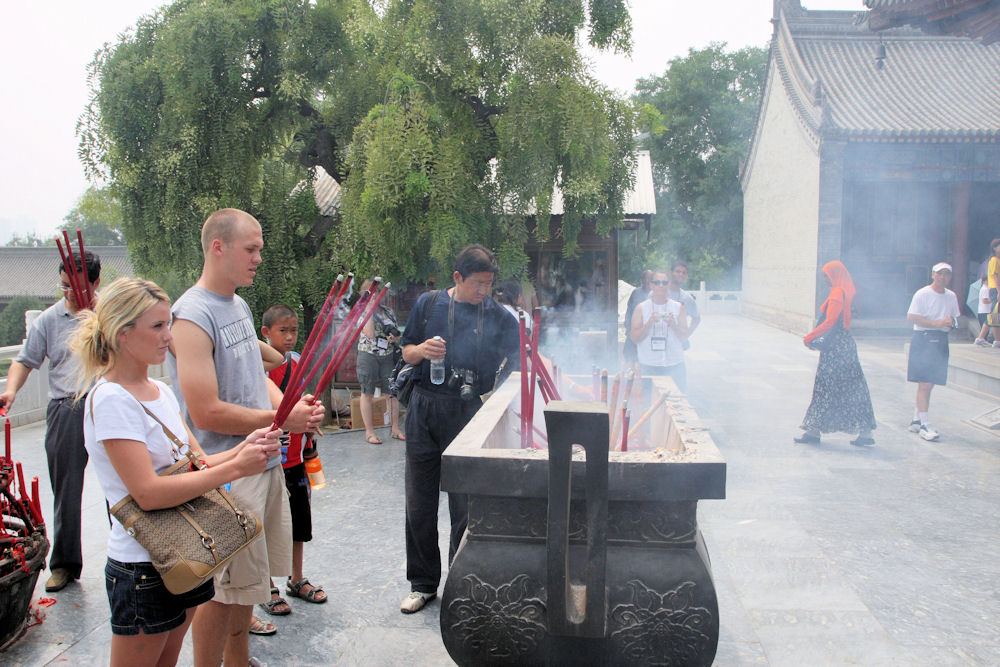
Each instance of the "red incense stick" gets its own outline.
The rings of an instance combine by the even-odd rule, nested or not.
[[[349,336],[344,336],[329,365],[317,384],[316,392],[321,393],[325,390],[356,341],[367,322],[371,318],[390,287],[388,282],[373,300],[369,294],[369,304],[355,317],[355,324]]]
[[[85,288],[85,292],[87,308],[93,308],[94,304],[93,292],[91,286],[87,269],[83,239],[81,229],[76,230],[81,265],[82,267],[82,283]]]
[[[521,449],[527,448],[530,437],[528,433],[527,409],[529,395],[527,349],[528,345],[526,331],[526,318],[524,312],[519,312],[520,370],[521,392],[520,397]]]

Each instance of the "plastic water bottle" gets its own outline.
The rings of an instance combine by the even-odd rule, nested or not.
[[[443,384],[445,380],[445,365],[444,358],[439,359],[434,359],[430,360],[430,379],[432,384],[439,385]],[[439,336],[435,336],[434,340],[439,342],[442,340]]]

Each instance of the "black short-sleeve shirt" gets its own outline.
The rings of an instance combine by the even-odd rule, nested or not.
[[[489,296],[483,300],[483,331],[477,356],[477,332],[480,304],[454,302],[454,318],[453,333],[449,333],[448,319],[449,305],[452,300],[446,291],[442,291],[433,306],[424,327],[424,311],[428,300],[434,296],[432,292],[421,295],[411,311],[401,340],[402,346],[419,344],[436,335],[446,340],[447,352],[445,360],[447,377],[451,377],[452,369],[473,369],[478,375],[477,390],[482,395],[493,388],[496,372],[504,358],[509,358],[508,366],[515,369],[519,361],[518,349],[519,341],[518,326],[516,320]],[[458,395],[458,388],[450,389],[446,385],[432,385],[429,378],[429,361],[423,360],[421,364],[419,386],[429,390]]]

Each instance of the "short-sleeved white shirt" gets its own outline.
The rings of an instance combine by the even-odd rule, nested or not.
[[[119,439],[134,440],[145,444],[154,468],[158,473],[178,460],[184,452],[174,453],[176,448],[167,437],[159,424],[145,412],[137,399],[119,384],[100,379],[86,398],[84,425],[85,445],[108,503],[111,507],[130,494],[109,459],[103,443],[104,440]],[[171,389],[161,382],[152,380],[159,390],[159,398],[142,403],[165,424],[178,439],[186,445],[188,440],[178,403]],[[108,543],[108,556],[115,560],[130,563],[150,561],[149,553],[133,538],[128,535],[119,521],[112,516],[112,526]]]
[[[928,285],[916,291],[913,297],[907,313],[921,316],[931,320],[938,320],[944,318],[956,318],[960,315],[956,294],[951,290],[946,288],[944,293],[937,293],[932,286]],[[926,330],[934,330],[949,331],[952,326],[942,327],[928,327],[920,326],[914,323],[912,328],[917,331]]]

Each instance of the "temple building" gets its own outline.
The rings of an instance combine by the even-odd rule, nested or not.
[[[858,323],[902,320],[914,290],[928,283],[930,267],[942,259],[954,265],[952,285],[962,302],[989,250],[989,240],[1000,236],[1000,42],[925,33],[911,26],[874,31],[861,11],[808,11],[799,0],[775,0],[772,40],[759,112],[741,179],[744,197],[743,311],[797,332],[809,329],[827,292],[817,269],[835,258],[847,264],[859,289],[854,305]]]

